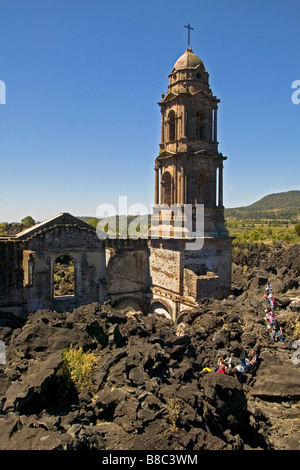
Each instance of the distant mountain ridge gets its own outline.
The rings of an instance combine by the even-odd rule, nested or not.
[[[300,217],[300,190],[289,190],[291,191],[270,194],[265,196],[259,200],[250,205],[233,208],[225,208],[225,218],[244,219],[294,219],[296,222]],[[88,223],[94,217],[80,216],[78,218]],[[135,216],[129,216],[130,222]]]
[[[293,190],[291,191],[278,193],[270,194],[262,198],[256,202],[246,207],[249,209],[262,210],[273,210],[289,208],[293,208],[295,207],[300,208],[300,190]]]
[[[300,217],[300,190],[292,190],[290,191],[270,194],[265,196],[259,200],[248,206],[244,206],[233,208],[229,208],[225,209],[225,217],[244,218],[287,218],[287,219]]]

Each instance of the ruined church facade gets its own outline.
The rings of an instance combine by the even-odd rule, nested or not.
[[[217,114],[219,100],[213,95],[209,85],[209,76],[201,59],[189,47],[176,62],[169,76],[168,92],[162,95],[159,105],[161,110],[161,138],[159,154],[155,161],[155,181],[152,225],[146,237],[131,239],[101,237],[94,228],[69,214],[63,213],[30,228],[12,237],[0,237],[0,317],[25,317],[36,310],[47,308],[57,311],[68,311],[87,303],[109,301],[115,307],[123,308],[127,306],[148,313],[159,312],[177,321],[185,312],[196,307],[203,298],[210,297],[222,298],[229,295],[231,287],[231,267],[232,241],[225,227],[223,200],[223,162],[227,159],[218,151],[217,130]],[[62,260],[72,267],[72,278],[73,288],[66,296],[55,291],[56,264]]]

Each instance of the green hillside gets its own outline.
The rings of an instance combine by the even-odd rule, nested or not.
[[[258,201],[249,206],[248,205],[248,210],[276,210],[290,208],[296,208],[300,209],[300,190],[294,190],[292,191],[284,192],[267,195]]]
[[[228,219],[248,219],[252,220],[263,219],[284,219],[289,220],[293,219],[297,220],[300,219],[300,190],[293,190],[291,191],[271,194],[264,197],[251,205],[234,208],[225,209],[225,217]]]
[[[300,191],[294,190],[291,191],[267,195],[251,205],[241,207],[225,209],[226,226],[230,236],[234,237],[234,244],[256,243],[275,244],[281,241],[290,244],[300,243],[299,225],[300,227]]]

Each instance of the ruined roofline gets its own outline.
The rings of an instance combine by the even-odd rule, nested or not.
[[[23,230],[14,236],[15,238],[19,238],[31,232],[36,230],[44,225],[49,223],[50,222],[63,215],[63,213],[60,213],[42,222],[36,224],[28,228]]]
[[[35,233],[48,228],[60,225],[71,225],[76,226],[82,228],[88,229],[91,231],[96,231],[93,227],[85,222],[84,222],[68,213],[60,213],[55,216],[35,225],[16,234],[15,239],[26,239],[35,234]]]
[[[95,228],[91,226],[90,228],[81,226],[79,225],[63,223],[59,223],[61,224],[55,224],[50,226],[44,227],[33,233],[29,235],[25,238],[20,240],[21,241],[25,240],[28,241],[33,239],[34,238],[42,236],[46,233],[58,229],[63,229],[70,230],[68,229],[87,230],[95,234],[96,236],[96,230]]]
[[[34,238],[42,236],[47,232],[50,232],[59,228],[64,228],[68,230],[70,228],[75,228],[78,230],[86,230],[92,232],[96,234],[96,230],[93,226],[89,226],[85,227],[78,224],[58,223],[48,226],[44,226],[40,227],[40,223],[36,225],[37,230],[34,231],[27,234],[23,237],[17,237],[18,234],[14,235],[2,236],[0,238],[0,243],[9,243],[7,242],[20,243],[26,241],[32,240]]]

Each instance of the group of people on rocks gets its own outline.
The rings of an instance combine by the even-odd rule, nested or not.
[[[217,366],[214,371],[218,373],[229,375],[235,375],[241,383],[242,377],[249,373],[252,374],[256,369],[259,363],[259,350],[252,350],[248,356],[246,352],[241,345],[240,349],[239,364],[237,365],[233,364],[231,356],[226,354],[218,359]],[[275,316],[275,299],[272,290],[272,285],[268,284],[265,290],[264,296],[265,300],[265,319],[267,323],[267,328],[273,332],[272,337],[273,341],[275,342],[278,336],[279,341],[283,343],[283,335],[281,326]]]
[[[276,337],[278,337],[279,341],[283,343],[283,335],[281,326],[278,321],[275,317],[275,299],[272,292],[272,285],[268,284],[265,290],[265,295],[264,293],[265,301],[265,319],[268,323],[267,328],[272,330],[273,331],[273,335],[272,337],[274,342],[276,341]]]
[[[244,350],[241,345],[239,359],[240,363],[236,366],[232,361],[231,356],[226,354],[218,359],[218,363],[215,372],[224,374],[229,375],[235,375],[241,383],[242,377],[249,373],[253,373],[256,369],[259,361],[259,357],[258,350],[252,350],[248,356],[245,350]]]

